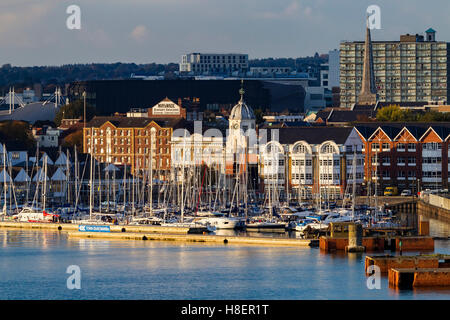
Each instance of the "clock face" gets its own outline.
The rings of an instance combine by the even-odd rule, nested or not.
[[[234,124],[233,127],[234,129],[238,129],[239,127],[239,125],[238,124]]]

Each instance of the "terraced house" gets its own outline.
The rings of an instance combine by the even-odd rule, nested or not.
[[[447,189],[449,184],[449,157],[450,153],[449,146],[450,123],[391,123],[387,124],[373,123],[366,123],[355,126],[355,128],[364,143],[365,171],[365,178],[368,188],[376,188],[378,194],[382,194],[383,190],[389,186],[397,186],[399,190],[409,189],[414,193],[421,190],[430,189]]]

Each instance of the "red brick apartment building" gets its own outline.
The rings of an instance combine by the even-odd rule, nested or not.
[[[147,111],[149,116],[142,117],[128,116],[94,117],[83,130],[83,153],[93,153],[94,157],[100,162],[117,164],[130,166],[131,170],[138,169],[146,169],[150,167],[150,157],[153,157],[152,166],[153,170],[168,171],[171,167],[171,147],[170,143],[172,135],[174,129],[185,126],[186,110],[180,107],[168,99],[165,99]]]
[[[397,186],[399,190],[409,189],[414,193],[421,190],[430,189],[447,189],[449,184],[449,157],[450,123],[367,123],[354,126],[364,143],[365,165],[365,179],[367,183],[377,184],[379,195],[387,186]]]

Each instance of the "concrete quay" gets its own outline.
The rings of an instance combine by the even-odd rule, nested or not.
[[[184,235],[178,234],[147,234],[128,232],[68,232],[69,237],[81,238],[104,239],[130,240],[172,241],[177,242],[223,244],[235,244],[279,246],[308,247],[312,245],[311,240],[300,239],[282,238],[256,237],[232,236],[207,235],[185,234]]]

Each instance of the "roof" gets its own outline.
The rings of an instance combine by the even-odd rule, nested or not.
[[[430,28],[425,31],[427,33],[435,33],[436,31],[434,29]]]
[[[155,119],[144,117],[135,117],[107,116],[96,116],[90,121],[86,125],[86,127],[92,127],[97,128],[103,125],[104,123],[109,122],[115,126],[119,128],[144,128],[153,121],[161,127],[170,127],[174,128],[179,126],[183,124],[184,119],[180,118],[159,118]]]
[[[288,127],[279,129],[279,142],[282,144],[292,144],[298,141],[304,140],[310,144],[320,144],[326,141],[331,140],[339,144],[344,144],[354,127]],[[268,140],[271,140],[271,134],[268,134]]]
[[[419,140],[427,130],[431,127],[441,138],[443,141],[450,133],[450,123],[446,122],[425,123],[417,122],[394,122],[390,123],[380,122],[373,122],[369,123],[361,123],[354,126],[358,131],[366,140],[369,139],[378,128],[381,128],[391,140],[395,139],[402,129],[405,128],[413,135],[415,139]]]
[[[319,111],[316,115],[316,119],[320,118],[328,123],[332,123],[334,122],[338,123],[353,122],[361,120],[361,118],[376,118],[376,111],[370,108],[366,109],[349,110],[349,109],[334,108],[330,110],[325,110]]]
[[[245,102],[242,97],[241,97],[240,101],[232,108],[230,115],[229,120],[254,120],[255,116],[253,111],[251,107],[247,106]]]

